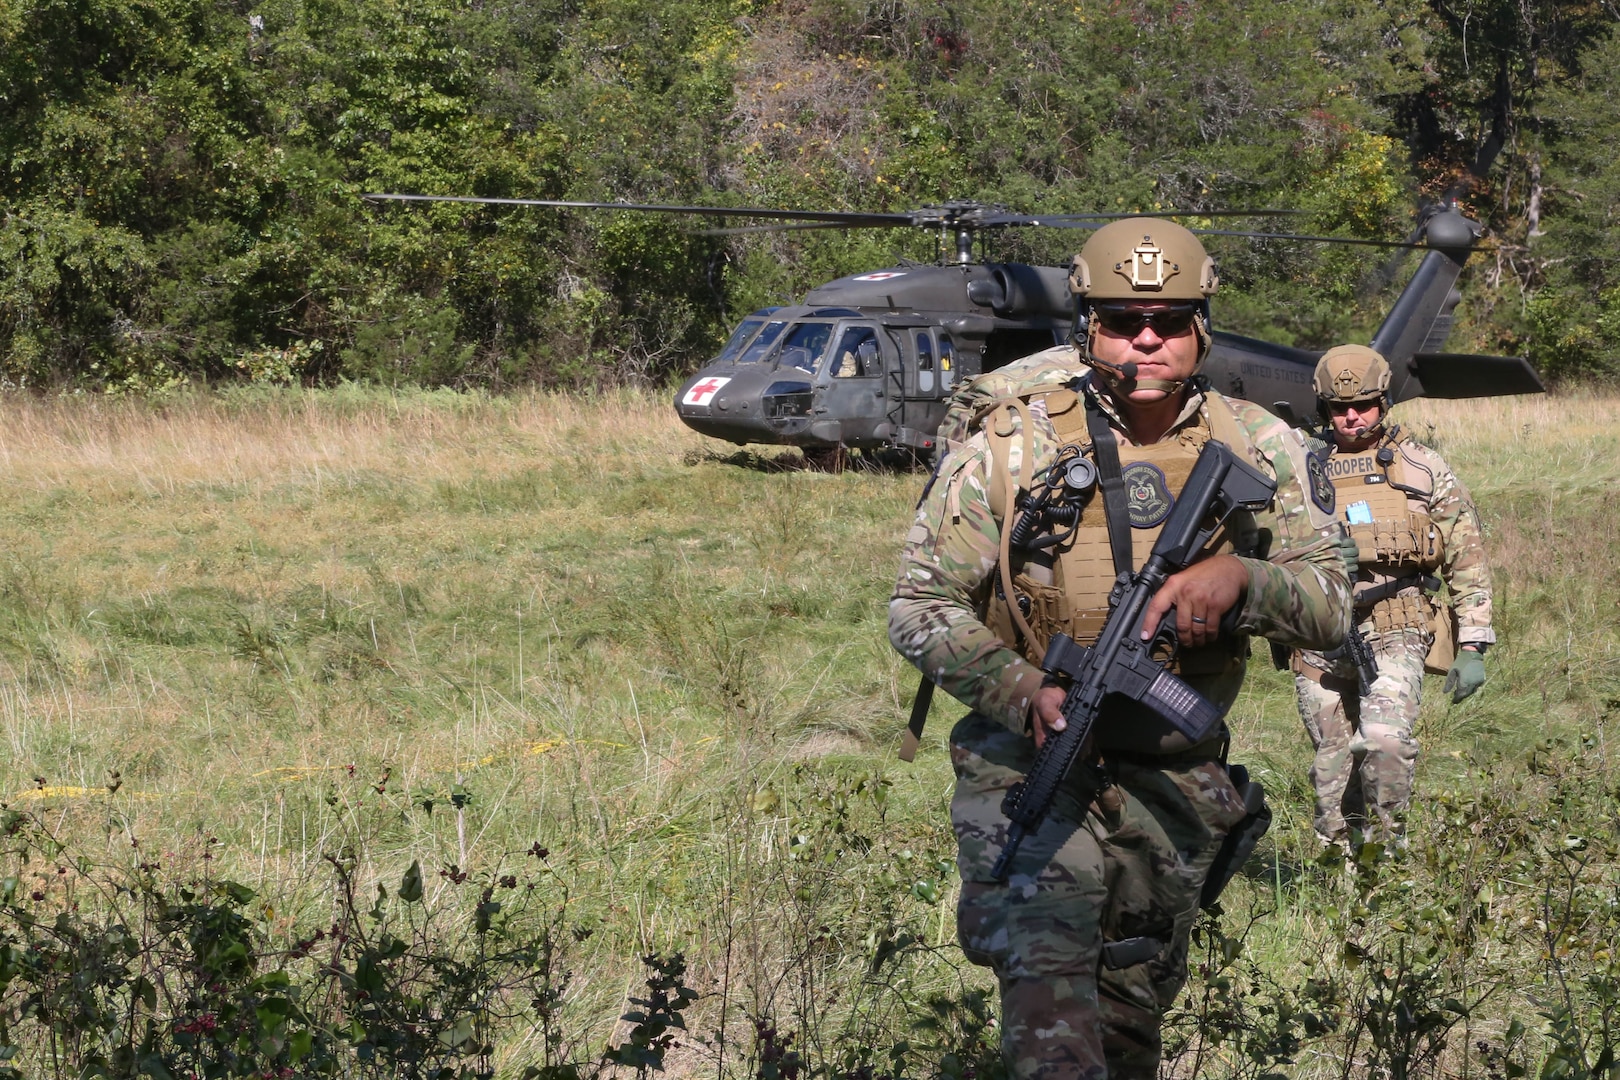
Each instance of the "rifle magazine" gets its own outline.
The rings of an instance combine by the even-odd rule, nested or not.
[[[1221,710],[1191,686],[1167,670],[1161,670],[1140,699],[1175,726],[1195,744],[1203,741],[1212,735],[1223,714]]]

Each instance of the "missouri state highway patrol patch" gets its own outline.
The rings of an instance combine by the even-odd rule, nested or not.
[[[1139,461],[1123,467],[1121,474],[1128,503],[1128,511],[1131,525],[1136,528],[1150,528],[1161,523],[1169,514],[1174,502],[1164,472],[1152,463]]]
[[[1306,460],[1307,478],[1306,486],[1313,502],[1325,514],[1334,515],[1336,507],[1336,491],[1332,481],[1328,478],[1323,456],[1316,453],[1309,453]]]

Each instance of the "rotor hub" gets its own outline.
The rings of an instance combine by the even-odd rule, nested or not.
[[[924,207],[910,213],[911,224],[918,227],[938,229],[942,261],[954,265],[969,265],[975,261],[973,253],[974,241],[980,231],[1001,224],[997,219],[1006,217],[1011,212],[1005,205],[967,201],[953,201]]]

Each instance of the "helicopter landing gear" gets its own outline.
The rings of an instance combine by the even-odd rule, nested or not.
[[[837,474],[841,474],[849,463],[848,452],[845,447],[840,445],[829,447],[801,447],[808,470]]]
[[[877,467],[894,472],[929,472],[933,469],[937,451],[921,449],[905,446],[890,446],[874,452],[872,460]]]
[[[933,468],[934,452],[899,446],[853,450],[843,446],[828,447],[801,447],[806,469],[825,473],[840,474],[846,471],[874,472],[928,472]]]

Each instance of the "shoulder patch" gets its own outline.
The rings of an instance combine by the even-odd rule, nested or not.
[[[1328,515],[1334,515],[1336,510],[1336,489],[1327,474],[1322,455],[1309,452],[1306,456],[1306,484],[1310,497],[1319,510]]]

